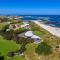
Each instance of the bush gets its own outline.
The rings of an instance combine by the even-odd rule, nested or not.
[[[25,45],[22,45],[20,49],[20,53],[24,52],[26,49]]]
[[[14,55],[14,52],[9,52],[8,55],[10,57],[14,57],[15,53]]]
[[[2,29],[3,32],[6,32],[6,29],[10,28],[9,27],[9,25],[5,25]]]
[[[17,34],[27,31],[29,31],[29,29],[21,28],[16,30],[15,31],[16,35]]]
[[[4,60],[4,56],[2,56],[1,52],[0,54],[0,60]]]
[[[0,60],[4,60],[4,56],[0,56]]]
[[[24,38],[20,37],[19,39],[18,37],[16,42],[19,44],[24,44],[25,45],[29,43],[33,43],[35,41],[33,39],[29,38]]]
[[[35,53],[39,53],[37,54],[41,55],[39,54],[48,55],[52,53],[51,46],[46,43],[47,42],[43,42],[39,44],[35,51],[37,52]]]

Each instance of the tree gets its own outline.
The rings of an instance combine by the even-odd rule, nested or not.
[[[14,52],[9,52],[8,55],[10,57],[14,57],[15,53],[14,55]]]
[[[7,22],[8,20],[8,18],[6,17],[2,17],[4,18],[0,17],[1,22]]]
[[[40,54],[47,55],[51,54],[52,52],[51,48],[53,48],[45,42],[42,42],[42,44],[41,42],[35,50],[37,54],[38,52],[39,56]]]
[[[6,25],[2,28],[2,32],[6,32],[6,29],[10,28],[9,27],[9,25],[10,24]]]
[[[25,45],[22,45],[20,49],[20,53],[24,52],[26,49]]]
[[[4,56],[2,56],[1,52],[0,54],[0,60],[4,60]]]
[[[18,44],[22,44],[25,45],[29,43],[33,43],[34,41],[34,40],[30,38],[26,38],[20,37],[21,38],[17,37],[16,41]]]
[[[4,56],[0,56],[0,60],[4,60]]]

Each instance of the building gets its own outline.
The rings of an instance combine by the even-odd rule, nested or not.
[[[33,32],[31,31],[27,31],[25,34],[26,37],[32,37],[33,36]]]
[[[40,43],[41,38],[38,36],[34,34],[33,35],[33,31],[27,31],[25,34],[26,37],[29,37],[35,41],[33,42],[37,44]]]
[[[9,24],[9,29],[11,29],[15,30],[21,28],[20,24],[11,24],[10,26]]]
[[[33,42],[37,44],[40,43],[41,39],[39,36],[35,35],[34,34],[31,38],[36,42]]]
[[[24,24],[20,26],[22,27],[20,28],[23,28],[30,29],[30,25],[28,24]]]
[[[36,44],[40,43],[42,39],[38,36],[33,34],[33,31],[26,31],[28,32],[24,32],[20,34],[18,34],[18,37],[28,38],[32,38],[30,39],[34,40],[35,45]]]
[[[11,29],[15,30],[21,28],[30,29],[30,25],[26,23],[22,24],[16,23],[12,24],[10,24],[9,27],[9,29]],[[9,21],[8,23],[10,23]]]

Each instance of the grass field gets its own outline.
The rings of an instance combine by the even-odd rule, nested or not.
[[[26,47],[27,48],[25,52],[25,57],[18,56],[12,57],[14,58],[7,57],[7,53],[10,51],[14,51],[20,47],[21,46],[17,44],[13,41],[10,41],[6,40],[2,37],[0,35],[0,52],[3,56],[4,54],[5,60],[60,60],[59,55],[60,57],[60,52],[55,52],[55,49],[53,49],[57,46],[55,45],[60,45],[60,38],[54,36],[47,31],[43,29],[35,24],[33,24],[30,26],[34,28],[32,28],[34,32],[34,34],[35,34],[39,36],[43,39],[43,41],[47,42],[48,44],[52,46],[53,50],[52,49],[53,53],[51,55],[47,56],[41,56],[43,55],[38,56],[35,52],[35,48],[39,45],[37,45],[33,43],[27,44]],[[3,25],[4,26],[3,22],[0,26],[1,29]]]
[[[35,48],[38,46],[33,43],[30,44],[29,44],[26,46],[27,48],[26,52],[25,52],[29,60],[31,59],[32,60],[37,60],[37,55],[35,53]]]
[[[2,37],[0,35],[0,50],[1,56],[2,54],[5,58],[5,60],[25,60],[25,59],[19,56],[14,56],[16,57],[11,58],[7,56],[8,52],[14,51],[18,49],[19,49],[20,45],[16,44],[15,42],[11,40],[11,41],[6,40]]]
[[[16,56],[12,58],[7,56],[8,52],[15,51],[20,48],[20,45],[16,44],[17,43],[12,40],[11,41],[9,40],[4,39],[0,34],[0,50],[1,56],[2,54],[5,58],[5,60],[25,60],[25,58],[20,56]],[[6,22],[2,22],[4,23],[0,23],[0,29],[1,29],[8,23]]]

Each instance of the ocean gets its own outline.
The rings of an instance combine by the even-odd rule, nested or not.
[[[48,21],[48,25],[58,27],[60,27],[60,15],[19,15],[23,18],[19,18],[22,20],[39,20],[46,21],[44,20]]]

